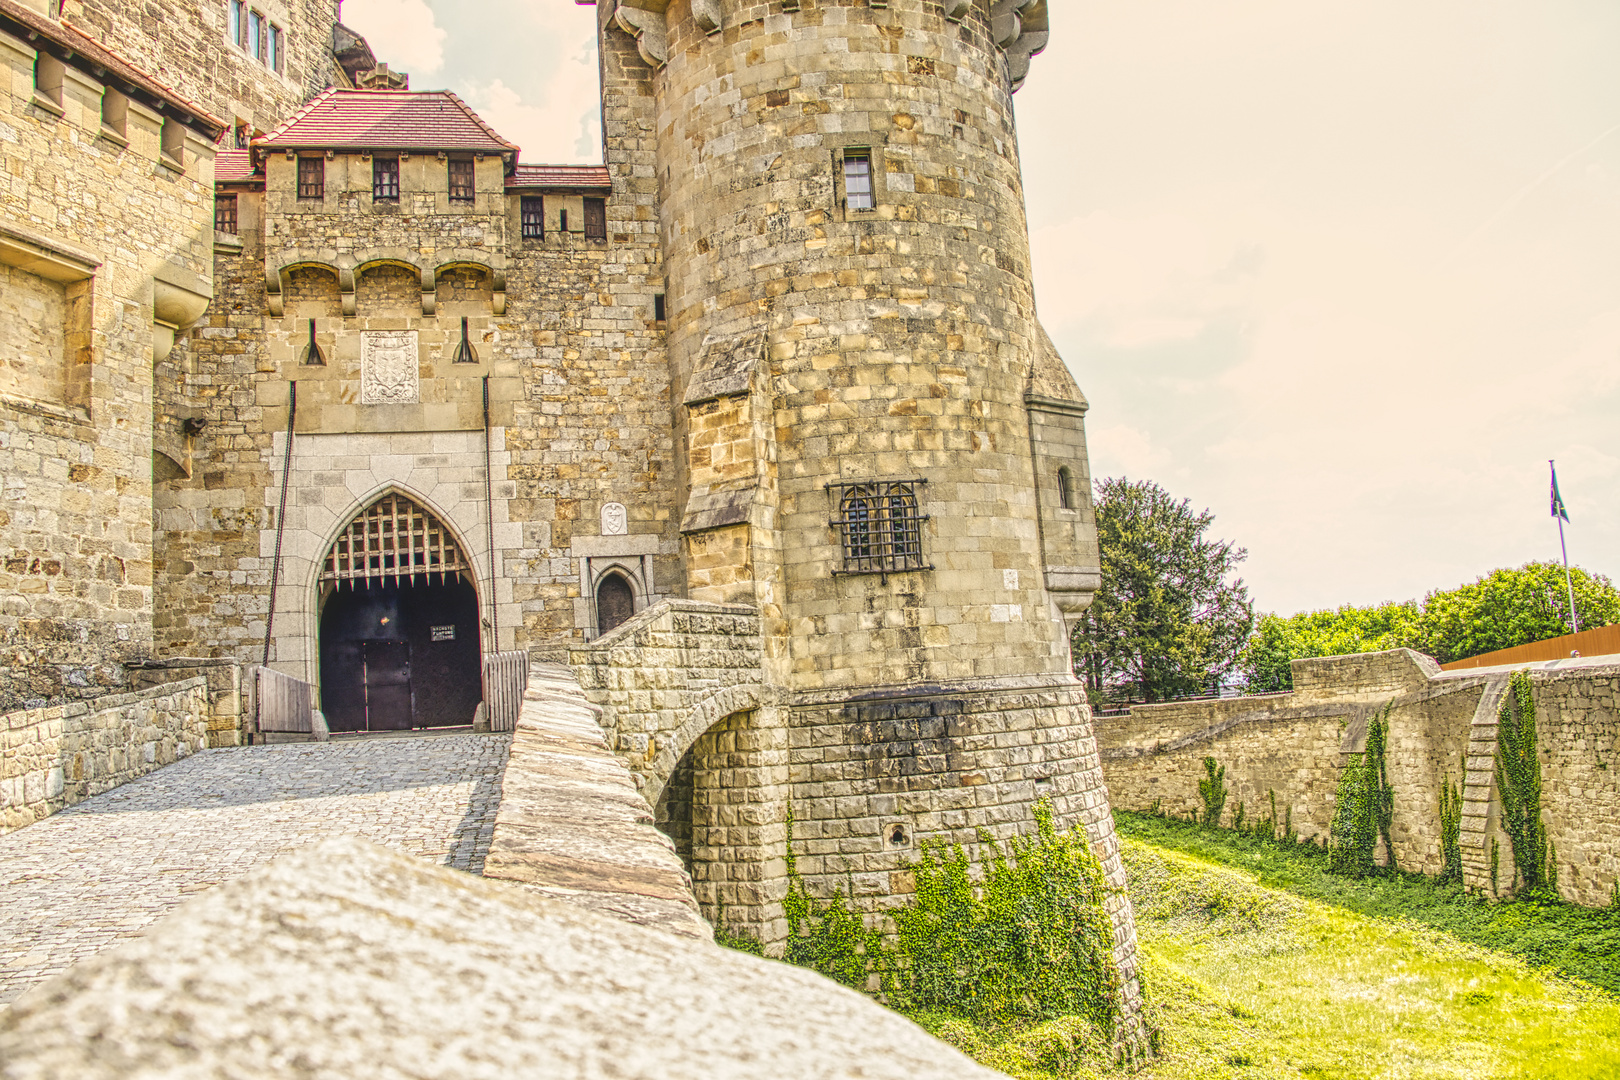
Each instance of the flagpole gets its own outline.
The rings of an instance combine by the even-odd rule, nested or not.
[[[1570,618],[1574,634],[1579,632],[1578,614],[1576,609],[1563,526],[1564,520],[1564,514],[1555,512],[1554,516],[1557,521],[1560,539],[1561,553],[1564,565],[1570,610]],[[1554,461],[1549,458],[1549,465],[1552,471],[1554,489],[1556,493],[1556,471]],[[1562,510],[1561,497],[1556,510]]]

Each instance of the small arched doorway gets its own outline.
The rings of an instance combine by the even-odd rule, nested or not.
[[[596,605],[598,620],[598,636],[605,634],[629,619],[634,614],[634,594],[631,585],[621,574],[611,572],[604,575],[598,583],[596,593]]]
[[[436,517],[403,495],[387,494],[375,501],[355,518],[328,550],[321,577],[320,652],[321,708],[331,731],[373,731],[470,725],[481,698],[479,603],[465,558],[446,527]]]

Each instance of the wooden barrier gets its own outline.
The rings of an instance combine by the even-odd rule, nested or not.
[[[254,667],[255,726],[258,732],[313,734],[313,687],[307,682],[266,667]]]
[[[1581,657],[1620,654],[1620,624],[1614,624],[1488,653],[1441,665],[1443,670],[1461,670],[1473,668],[1566,659],[1578,653]]]
[[[528,682],[529,658],[526,650],[483,654],[484,715],[492,732],[514,732]]]

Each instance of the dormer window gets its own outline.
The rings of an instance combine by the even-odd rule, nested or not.
[[[397,201],[400,196],[400,163],[397,157],[379,157],[373,157],[373,193],[375,201]]]
[[[474,176],[474,162],[470,160],[450,160],[449,165],[449,196],[452,201],[473,201],[475,189]]]

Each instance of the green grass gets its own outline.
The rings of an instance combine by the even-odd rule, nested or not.
[[[1460,940],[1503,952],[1620,994],[1620,912],[1610,909],[1591,909],[1549,899],[1528,899],[1498,902],[1466,895],[1458,884],[1443,884],[1421,875],[1402,873],[1357,880],[1328,873],[1327,851],[1310,845],[1270,842],[1246,833],[1135,813],[1117,812],[1114,819],[1120,835],[1250,871],[1259,883],[1364,915],[1405,920],[1441,930]],[[1510,860],[1505,858],[1504,877],[1511,877]]]
[[[1147,1080],[1205,1080],[1209,1078],[1466,1078],[1470,1080],[1620,1077],[1620,1001],[1605,992],[1539,970],[1522,959],[1479,947],[1417,922],[1367,915],[1264,886],[1254,872],[1219,865],[1169,848],[1126,838],[1122,845],[1137,916],[1150,1019],[1159,1031],[1160,1054],[1131,1075]],[[1110,1060],[1105,1037],[1072,1017],[1033,1026],[982,1027],[946,1015],[923,1013],[912,1018],[984,1063],[1023,1080],[1067,1080],[1123,1076]]]

